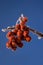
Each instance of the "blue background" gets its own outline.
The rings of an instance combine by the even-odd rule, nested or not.
[[[6,44],[7,40],[6,35],[6,31],[5,33],[1,31],[2,28],[7,28],[5,27],[15,25],[16,21],[21,14],[22,13],[25,15],[23,16],[27,16],[29,20],[30,21],[26,24],[28,25],[32,28],[33,28],[39,31],[43,32],[43,0],[0,0],[0,61],[0,65],[43,65],[43,39],[39,40],[38,41],[38,37],[34,34],[30,32],[30,35],[32,38],[31,42],[27,43],[29,42],[24,42],[24,44],[23,48],[19,48],[15,51],[14,52],[6,48]]]

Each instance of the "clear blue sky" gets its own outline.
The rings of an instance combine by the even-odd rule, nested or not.
[[[6,45],[7,40],[6,37],[6,33],[3,33],[1,30],[1,29],[6,27],[9,26],[15,25],[16,21],[22,12],[25,16],[27,16],[29,20],[30,21],[26,24],[28,25],[32,28],[34,28],[39,31],[43,32],[43,0],[0,0],[0,65],[43,65],[43,39],[39,40],[38,39],[36,35],[32,33],[30,33],[30,35],[32,38],[31,42],[27,43],[28,42],[24,42],[24,47],[22,49],[18,48],[15,52],[10,51],[12,50],[7,49],[5,45]]]

